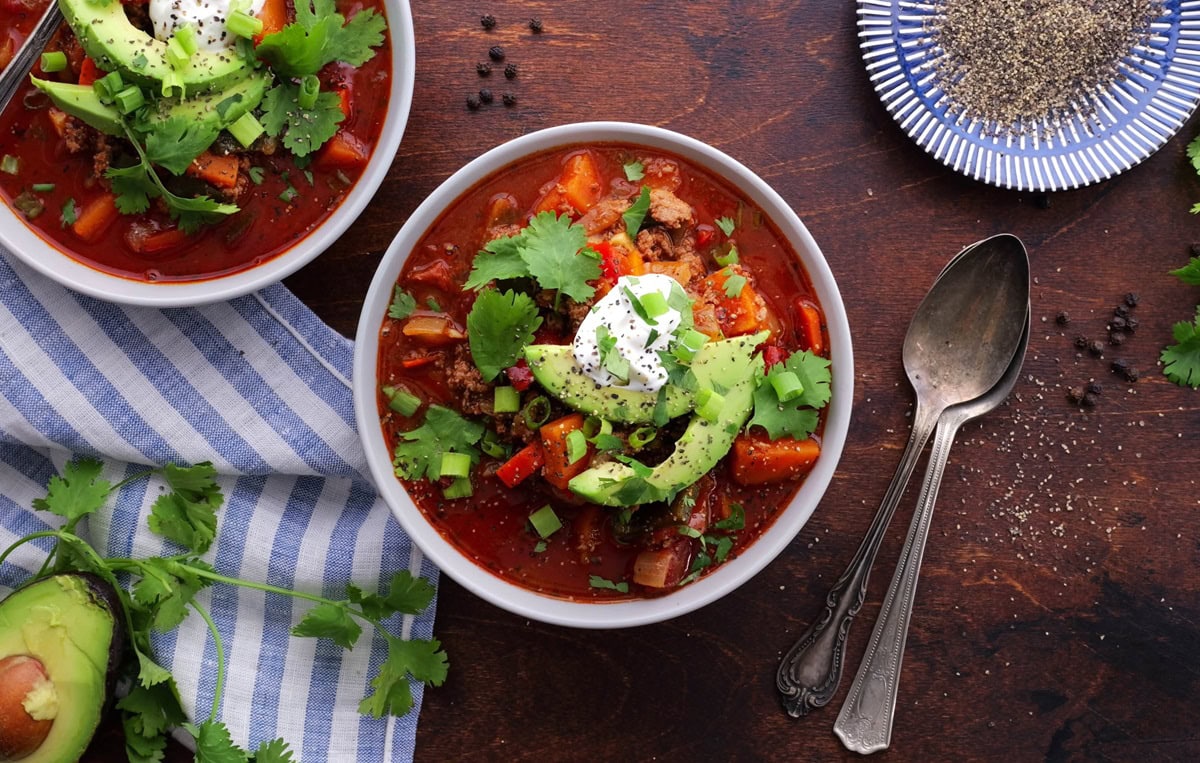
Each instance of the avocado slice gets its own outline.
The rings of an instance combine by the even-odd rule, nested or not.
[[[609,506],[629,506],[669,499],[711,470],[726,454],[753,409],[753,396],[756,384],[755,378],[748,375],[726,391],[721,412],[714,422],[697,415],[693,416],[671,455],[652,469],[648,477],[638,477],[633,467],[619,462],[607,462],[586,470],[569,481],[568,486],[571,491],[591,502]],[[755,358],[755,362],[761,369],[761,358]]]
[[[149,35],[130,22],[120,0],[59,0],[60,10],[87,53],[103,71],[121,70],[123,76],[140,84],[180,84],[187,93],[224,88],[243,75],[253,64],[234,49],[213,52],[199,50],[191,56],[186,66],[179,69],[172,68],[166,58],[167,44]]]
[[[80,759],[96,730],[119,663],[124,634],[122,611],[116,591],[96,576],[85,574],[59,574],[31,582],[0,601],[0,721],[0,760],[20,760],[24,763],[54,763]]]
[[[616,423],[639,424],[652,422],[659,393],[600,385],[585,373],[577,363],[571,345],[530,345],[525,350],[526,360],[534,377],[547,392],[572,408],[587,415],[595,415]],[[692,371],[702,386],[728,388],[749,374],[755,348],[769,337],[769,331],[709,342],[700,349],[691,365]],[[667,418],[673,419],[691,410],[694,405],[694,392],[670,384],[666,386],[665,401]]]
[[[191,122],[211,122],[221,130],[260,104],[271,81],[270,74],[260,71],[247,71],[242,78],[220,91],[213,91],[184,100],[164,99],[158,102],[158,115],[163,120],[178,117]],[[104,104],[91,86],[73,84],[39,79],[31,76],[32,83],[46,94],[57,107],[97,129],[111,135],[124,137],[121,113],[113,106]]]

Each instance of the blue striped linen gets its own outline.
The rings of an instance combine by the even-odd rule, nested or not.
[[[436,583],[437,571],[404,534],[372,486],[355,427],[350,386],[352,343],[325,325],[280,284],[229,302],[195,308],[162,310],[119,306],[76,294],[35,273],[0,248],[0,549],[25,534],[56,525],[56,517],[29,508],[67,461],[81,453],[101,459],[113,484],[149,464],[214,462],[225,497],[215,544],[206,557],[220,573],[341,598],[349,580],[372,591],[403,567]],[[289,630],[309,607],[286,596],[220,585],[204,590],[197,599],[210,610],[227,648],[227,678],[219,714],[238,744],[249,747],[281,735],[302,761],[412,761],[422,686],[413,686],[416,707],[404,719],[378,720],[358,715],[357,705],[386,654],[386,643],[368,630],[349,653],[326,640],[289,637]],[[203,620],[193,613],[176,631],[154,636],[155,657],[174,672],[189,716],[206,718],[215,691],[216,654]],[[169,553],[168,544],[147,530],[146,516],[163,483],[139,479],[126,487],[84,529],[93,546],[115,557]],[[0,568],[0,595],[38,570],[48,545],[26,545]],[[404,637],[431,638],[434,606],[418,617],[398,618],[391,623]]]

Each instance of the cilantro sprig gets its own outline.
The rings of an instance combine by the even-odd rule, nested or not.
[[[551,211],[544,211],[532,218],[527,226],[515,235],[490,241],[476,256],[464,289],[480,289],[491,282],[528,278],[534,279],[540,288],[563,294],[578,302],[584,302],[594,297],[595,289],[589,282],[598,279],[601,274],[599,256],[587,246],[587,236],[584,227],[574,223],[565,215],[560,217]]]
[[[488,287],[479,293],[466,320],[469,345],[473,360],[486,381],[492,381],[505,369],[514,365],[521,356],[524,347],[533,341],[534,333],[542,323],[536,303],[526,294],[510,290],[503,293]]]
[[[831,383],[830,362],[806,350],[792,353],[784,362],[774,364],[758,381],[754,395],[754,414],[746,427],[762,426],[773,441],[786,435],[802,440],[815,431],[819,421],[818,409],[823,407],[829,402],[831,395]],[[792,373],[799,381],[803,392],[782,402],[772,379],[784,373]]]
[[[1175,384],[1200,389],[1200,305],[1198,305],[1195,320],[1178,322],[1173,327],[1174,343],[1165,347],[1160,354],[1164,375]],[[1200,286],[1200,257],[1192,257],[1187,265],[1169,272],[1187,285]],[[1200,172],[1200,138],[1196,138],[1188,148],[1188,153],[1196,167]]]
[[[46,537],[55,542],[37,576],[70,571],[92,572],[110,584],[121,598],[130,645],[121,671],[128,680],[128,692],[117,703],[126,737],[126,754],[133,763],[161,761],[170,729],[183,728],[196,739],[197,761],[292,762],[291,750],[281,738],[265,742],[251,755],[233,745],[228,728],[216,720],[227,671],[223,641],[209,613],[195,600],[199,591],[218,583],[285,595],[315,603],[292,631],[294,636],[324,637],[347,649],[353,647],[363,632],[362,622],[376,629],[388,642],[388,655],[371,683],[374,692],[359,704],[359,712],[377,717],[405,715],[413,706],[412,680],[440,686],[446,676],[449,664],[437,640],[403,640],[389,631],[384,622],[396,614],[418,614],[432,602],[434,587],[405,570],[395,573],[385,593],[367,592],[349,583],[343,600],[225,576],[200,558],[214,541],[218,511],[224,501],[210,463],[187,467],[172,465],[134,475],[115,485],[104,479],[100,462],[83,458],[67,464],[61,476],[50,478],[45,497],[33,500],[33,508],[65,519],[60,529],[30,533],[0,553],[0,565],[21,545]],[[142,558],[101,557],[75,530],[79,522],[101,508],[122,486],[156,473],[163,475],[169,489],[153,503],[148,521],[151,530],[181,546],[182,554]],[[153,658],[150,640],[151,631],[168,631],[178,626],[194,610],[206,623],[214,643],[217,666],[213,705],[208,718],[197,724],[187,723],[173,675]],[[118,574],[134,581],[128,590],[119,585]]]

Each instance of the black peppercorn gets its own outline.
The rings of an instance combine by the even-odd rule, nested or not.
[[[476,72],[482,77],[490,76],[492,69],[491,64],[487,62],[481,62],[476,64]]]
[[[1132,382],[1136,382],[1140,377],[1140,373],[1137,368],[1130,366],[1124,373],[1124,377],[1127,381]]]
[[[1130,332],[1134,332],[1138,325],[1138,321],[1134,316],[1130,316],[1125,319],[1126,326],[1126,330]]]
[[[1115,307],[1113,311],[1113,315],[1119,317],[1128,317],[1130,314],[1130,309],[1123,304],[1120,304]]]
[[[1084,407],[1089,408],[1095,407],[1098,400],[1097,396],[1091,392],[1086,392],[1083,397],[1081,402]]]
[[[476,110],[480,108],[481,104],[481,100],[479,96],[472,94],[467,97],[466,102],[467,107],[472,110]]]
[[[1067,326],[1070,322],[1070,318],[1069,314],[1065,311],[1060,311],[1056,316],[1055,320],[1057,324],[1061,326]]]
[[[485,104],[489,104],[493,102],[494,99],[492,91],[489,89],[485,88],[480,90],[478,95],[480,100]]]
[[[1099,382],[1092,381],[1087,384],[1086,389],[1087,392],[1095,395],[1099,395],[1103,392],[1102,386]]]
[[[508,79],[513,79],[517,76],[518,70],[516,64],[512,63],[508,63],[505,67],[504,72],[504,76]]]
[[[480,17],[480,22],[483,28],[490,30],[496,26],[496,18],[491,14],[486,14]]]
[[[505,106],[511,106],[515,105],[517,99],[514,93],[509,92],[505,92],[502,96],[502,101]]]
[[[1117,358],[1112,361],[1110,365],[1112,372],[1122,374],[1129,368],[1129,361],[1123,358]]]
[[[1127,321],[1126,318],[1118,315],[1113,317],[1109,324],[1111,329],[1119,331],[1125,329],[1127,325]]]
[[[1104,345],[1098,340],[1092,340],[1087,347],[1089,353],[1095,356],[1099,356],[1103,354],[1104,350]]]
[[[497,45],[490,48],[488,52],[489,57],[494,61],[498,62],[503,60],[505,58],[505,54],[503,48]]]
[[[536,34],[540,34],[543,30],[543,24],[540,18],[531,18],[528,25],[531,31]]]
[[[1089,344],[1089,340],[1085,337],[1079,334],[1074,340],[1074,344],[1076,348],[1081,349],[1086,349]]]
[[[1083,387],[1072,387],[1067,392],[1067,398],[1069,402],[1077,405],[1081,403],[1085,394]]]
[[[1130,292],[1124,296],[1124,301],[1127,306],[1132,307],[1136,307],[1140,300],[1138,293]]]
[[[1115,346],[1122,346],[1125,340],[1125,334],[1115,331],[1110,333],[1109,340],[1110,345]]]

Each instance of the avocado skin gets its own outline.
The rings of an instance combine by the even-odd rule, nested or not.
[[[261,102],[270,83],[270,75],[264,72],[248,72],[246,76],[226,88],[182,101],[167,98],[159,102],[157,115],[163,120],[178,117],[191,122],[210,122],[218,129],[222,129],[257,106]],[[32,83],[46,94],[59,109],[110,135],[124,137],[121,114],[114,106],[104,104],[91,86],[44,80],[31,76]],[[225,109],[223,118],[217,110],[217,106],[232,98],[238,99]]]
[[[13,655],[29,655],[41,661],[58,694],[58,712],[48,736],[36,751],[22,759],[22,763],[58,763],[77,760],[82,756],[98,726],[115,681],[125,639],[123,610],[117,592],[99,577],[86,573],[64,573],[38,579],[21,587],[0,602],[0,659]]]
[[[144,85],[161,84],[170,75],[174,75],[187,92],[191,93],[223,88],[243,76],[252,63],[232,49],[218,52],[197,51],[183,69],[173,70],[166,58],[166,43],[151,36],[131,24],[119,0],[59,0],[60,9],[87,54],[104,71],[120,70],[125,78]]]

